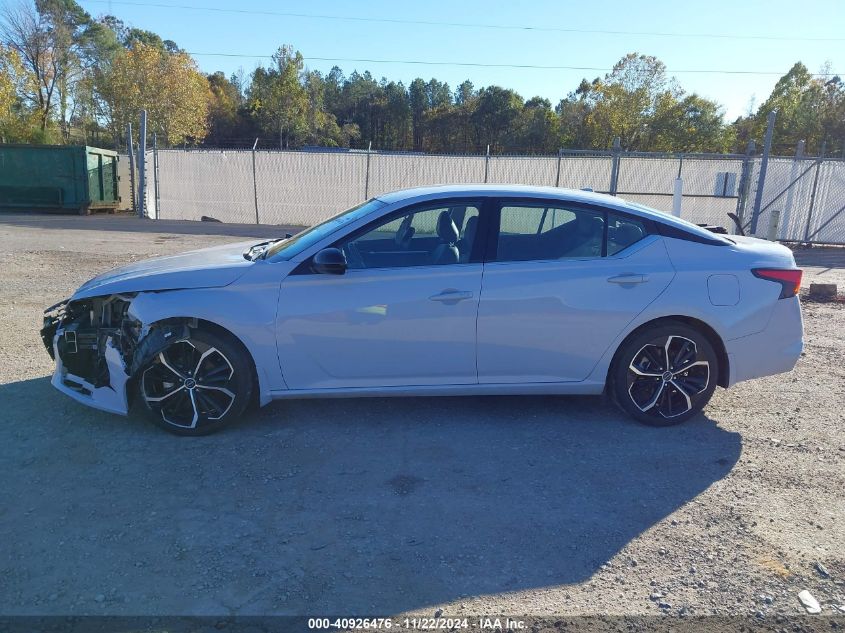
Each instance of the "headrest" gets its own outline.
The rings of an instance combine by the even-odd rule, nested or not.
[[[452,244],[458,240],[459,234],[458,230],[448,210],[445,210],[439,215],[436,228],[438,236],[445,242]]]
[[[472,216],[468,218],[464,228],[464,239],[470,242],[473,240],[477,231],[478,220],[478,216]]]
[[[633,224],[625,223],[617,226],[614,237],[617,244],[622,245],[630,245],[641,239],[643,235],[641,228]]]
[[[602,233],[604,228],[604,222],[602,217],[589,215],[585,213],[579,213],[577,216],[577,229],[580,234],[585,235],[592,235],[598,233]]]

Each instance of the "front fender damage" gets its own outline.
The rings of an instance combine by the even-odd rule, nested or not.
[[[174,341],[190,338],[190,323],[180,322],[143,323],[128,309],[138,293],[89,298],[59,303],[45,311],[44,325],[41,335],[48,352],[57,361],[51,382],[55,388],[82,403],[108,412],[127,415],[130,403],[128,385],[148,362]]]

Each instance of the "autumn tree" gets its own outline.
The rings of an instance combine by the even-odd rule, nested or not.
[[[33,81],[32,77],[27,73],[16,51],[0,43],[0,142],[17,142],[27,140],[30,123],[30,114],[21,101],[20,95],[28,91],[27,85]]]
[[[130,121],[136,121],[140,110],[147,110],[150,130],[156,132],[163,143],[176,144],[201,141],[207,135],[210,98],[209,82],[189,55],[183,52],[172,53],[158,47],[137,42],[116,55],[108,67],[97,72],[95,86],[110,128],[117,139]]]
[[[17,4],[9,4],[4,8],[2,18],[2,37],[5,45],[14,51],[33,77],[33,81],[29,83],[23,96],[29,107],[37,113],[38,123],[43,135],[46,131],[54,111],[58,78],[58,61],[53,40],[42,17],[33,6],[21,2]]]
[[[245,101],[239,86],[240,79],[235,75],[228,79],[223,72],[218,71],[207,76],[210,90],[209,115],[209,131],[204,143],[218,146],[233,142],[243,143],[257,134],[257,129],[247,110]]]
[[[277,135],[280,148],[294,147],[307,136],[308,126],[307,120],[308,94],[301,81],[304,64],[302,55],[289,46],[281,46],[273,56],[273,65],[269,68],[260,67],[255,70],[249,90],[249,109],[261,128],[265,133]]]

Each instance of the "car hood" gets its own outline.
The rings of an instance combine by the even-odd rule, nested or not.
[[[83,284],[70,299],[77,299],[110,294],[181,289],[220,287],[230,284],[244,274],[255,263],[244,258],[243,252],[258,241],[252,240],[173,255],[147,259],[117,268],[93,278]]]

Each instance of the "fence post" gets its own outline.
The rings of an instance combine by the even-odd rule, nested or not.
[[[739,221],[740,227],[744,226],[749,192],[750,194],[751,175],[753,164],[753,156],[757,146],[753,140],[749,140],[747,144],[745,155],[742,163],[737,200],[736,215]]]
[[[252,173],[253,179],[254,199],[255,221],[256,225],[260,223],[259,218],[259,212],[257,190],[256,161],[256,150],[259,139],[256,137],[252,150]]]
[[[614,196],[617,194],[618,188],[618,181],[621,147],[621,140],[618,136],[613,139],[612,150],[612,161],[609,193]]]
[[[484,183],[488,182],[489,165],[490,155],[490,146],[489,143],[486,147],[485,164],[484,179]]]
[[[146,197],[146,144],[147,122],[147,114],[146,110],[141,110],[140,117],[139,144],[139,168],[138,172],[139,184],[139,202],[138,213],[139,217],[145,217]]]
[[[772,140],[773,130],[777,112],[778,111],[774,110],[768,114],[767,121],[767,127],[764,140],[764,147],[761,162],[760,171],[752,216],[751,220],[750,231],[752,235],[756,235],[765,181]]]
[[[372,149],[372,143],[371,140],[368,144],[366,159],[365,189],[364,194],[364,201],[369,199],[368,195],[370,174],[371,153]]]
[[[672,212],[674,216],[679,217],[681,216],[681,211],[683,192],[682,167],[683,167],[683,155],[680,155],[679,160],[678,174],[674,182],[673,199],[673,205]]]
[[[557,169],[555,183],[555,187],[559,187],[561,171],[562,149],[559,149],[557,159]]]
[[[154,201],[155,219],[160,219],[160,202],[159,179],[159,171],[157,145],[157,135],[154,131],[153,136],[153,170],[154,192]]]
[[[820,154],[816,163],[816,169],[813,182],[809,207],[808,210],[807,221],[804,234],[804,240],[806,243],[809,239],[809,235],[818,186],[820,168],[823,162],[826,149],[826,141],[823,141]]]
[[[804,153],[805,144],[805,140],[799,140],[796,147],[795,158],[792,165],[790,173],[790,183],[795,183],[797,179],[800,167],[800,163]],[[771,241],[777,240],[781,223],[781,212],[779,208],[773,208],[769,228],[767,239]],[[787,192],[783,210],[783,225],[788,226],[793,205],[794,191],[792,184]]]
[[[127,148],[130,176],[130,193],[132,200],[132,212],[137,214],[137,202],[135,172],[135,159],[132,135],[132,126],[130,121],[127,126]]]

